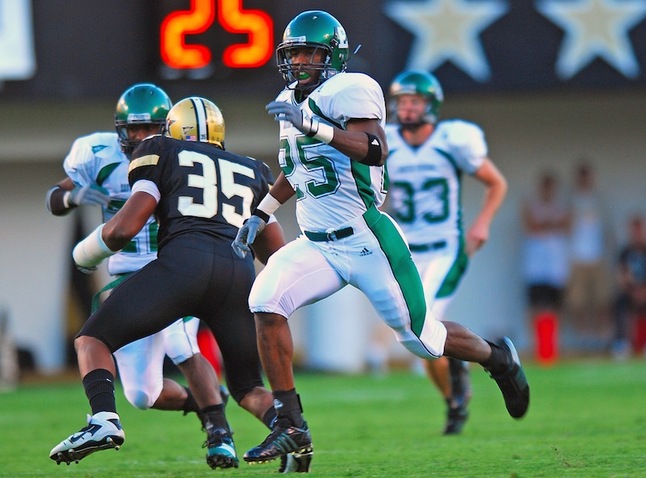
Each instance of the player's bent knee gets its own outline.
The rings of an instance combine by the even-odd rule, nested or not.
[[[190,366],[189,360],[196,355],[197,351],[190,350],[186,350],[181,353],[170,355],[169,353],[169,357],[174,364],[178,366],[184,365],[185,366]]]
[[[447,337],[447,330],[442,322],[435,320],[429,320],[424,323],[421,333],[418,335],[408,328],[402,331],[396,331],[399,342],[412,353],[421,358],[426,359],[436,359],[443,356]]]
[[[272,321],[276,321],[278,316],[283,321],[287,320],[288,317],[290,317],[291,313],[279,307],[270,309],[264,308],[258,308],[252,309],[255,319],[256,323],[260,323],[264,325],[271,325]]]
[[[150,409],[153,405],[156,399],[153,399],[151,395],[144,390],[138,389],[125,389],[124,393],[128,402],[136,408],[141,410],[145,410]]]
[[[415,355],[423,359],[428,359],[433,360],[438,358],[442,356],[444,351],[444,346],[438,347],[427,344],[423,344],[419,339],[414,338],[408,339],[400,340],[400,343],[408,350]]]

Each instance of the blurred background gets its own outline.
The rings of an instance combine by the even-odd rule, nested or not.
[[[95,2],[80,0],[0,0],[0,328],[4,350],[16,346],[23,366],[48,375],[76,365],[70,341],[88,315],[90,297],[108,279],[104,270],[90,277],[76,272],[71,257],[72,246],[100,222],[100,212],[89,209],[64,219],[54,218],[45,208],[45,192],[64,177],[62,162],[75,138],[97,131],[113,131],[115,101],[130,84],[147,81],[161,86],[174,101],[190,95],[206,96],[220,106],[225,116],[227,149],[265,161],[277,175],[277,126],[263,108],[284,86],[275,66],[274,50],[288,21],[304,9],[326,9],[345,26],[352,50],[361,45],[348,70],[368,72],[386,91],[395,74],[414,67],[435,73],[446,92],[441,119],[457,117],[478,123],[486,133],[490,156],[509,180],[509,194],[494,223],[489,244],[475,257],[448,316],[490,339],[503,333],[514,339],[522,353],[533,357],[535,333],[527,312],[526,286],[522,273],[523,226],[520,205],[535,193],[540,175],[549,170],[560,179],[560,192],[567,201],[577,166],[584,161],[593,167],[603,207],[608,286],[614,289],[616,256],[626,237],[628,217],[646,213],[646,75],[646,2],[642,0],[352,0],[298,0],[151,0]],[[322,302],[301,310],[292,320],[299,366],[330,370],[363,371],[372,328],[378,319],[367,300],[350,288]],[[597,326],[598,342],[583,345],[573,336],[561,336],[560,355],[608,355],[612,324],[608,322]],[[464,180],[465,226],[479,209],[483,189],[467,176]],[[290,240],[297,234],[291,202],[277,213]],[[403,347],[393,343],[394,359],[407,357]]]

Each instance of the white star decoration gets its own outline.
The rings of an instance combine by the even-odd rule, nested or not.
[[[639,75],[639,66],[627,33],[646,17],[646,2],[642,0],[545,0],[537,4],[537,10],[557,25],[564,29],[566,33],[556,63],[556,74],[563,79],[569,79],[598,57],[603,59],[626,77],[633,78]]]
[[[490,77],[490,68],[478,36],[486,28],[507,11],[506,3],[499,0],[468,1],[464,0],[426,0],[422,1],[394,1],[386,4],[384,8],[387,15],[415,36],[406,68],[431,71],[446,61],[450,61],[477,81],[483,82]]]

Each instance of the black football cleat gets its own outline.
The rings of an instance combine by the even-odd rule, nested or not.
[[[447,421],[445,427],[443,431],[443,435],[455,435],[460,434],[467,420],[468,416],[468,412],[466,406],[459,406],[455,408],[448,408],[447,417]]]
[[[285,455],[292,453],[303,455],[311,454],[313,450],[311,435],[305,421],[302,429],[290,424],[286,419],[278,419],[272,431],[263,442],[245,453],[244,460],[249,463],[265,463]]]
[[[508,356],[508,364],[505,369],[494,374],[488,370],[491,376],[496,382],[502,393],[508,413],[514,418],[518,419],[524,416],[527,411],[529,404],[530,394],[528,382],[515,347],[509,338],[504,337],[496,343]]]

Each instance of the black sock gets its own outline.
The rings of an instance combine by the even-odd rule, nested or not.
[[[208,406],[198,411],[198,416],[200,416],[205,429],[208,432],[210,428],[223,428],[229,432],[229,428],[224,411],[225,408],[223,404],[214,405]]]
[[[449,366],[452,394],[453,396],[457,396],[461,395],[465,393],[465,380],[464,378],[468,372],[466,363],[464,361],[452,358],[449,358]]]
[[[185,415],[192,412],[199,413],[199,407],[191,391],[188,387],[184,387],[187,393],[187,398],[183,404],[182,409]]]
[[[274,400],[274,406],[276,410],[278,418],[283,418],[288,420],[293,425],[300,428],[303,427],[304,420],[302,414],[302,408],[300,399],[295,389],[292,389],[287,391],[277,391],[273,392]]]
[[[82,380],[86,395],[89,400],[93,415],[103,411],[112,412],[116,413],[116,407],[114,381],[114,377],[111,372],[105,369],[97,369],[88,373]]]
[[[487,342],[491,347],[492,351],[490,357],[485,361],[481,362],[481,365],[486,369],[493,374],[498,374],[506,371],[509,366],[508,356],[499,346],[491,342],[487,341]]]

